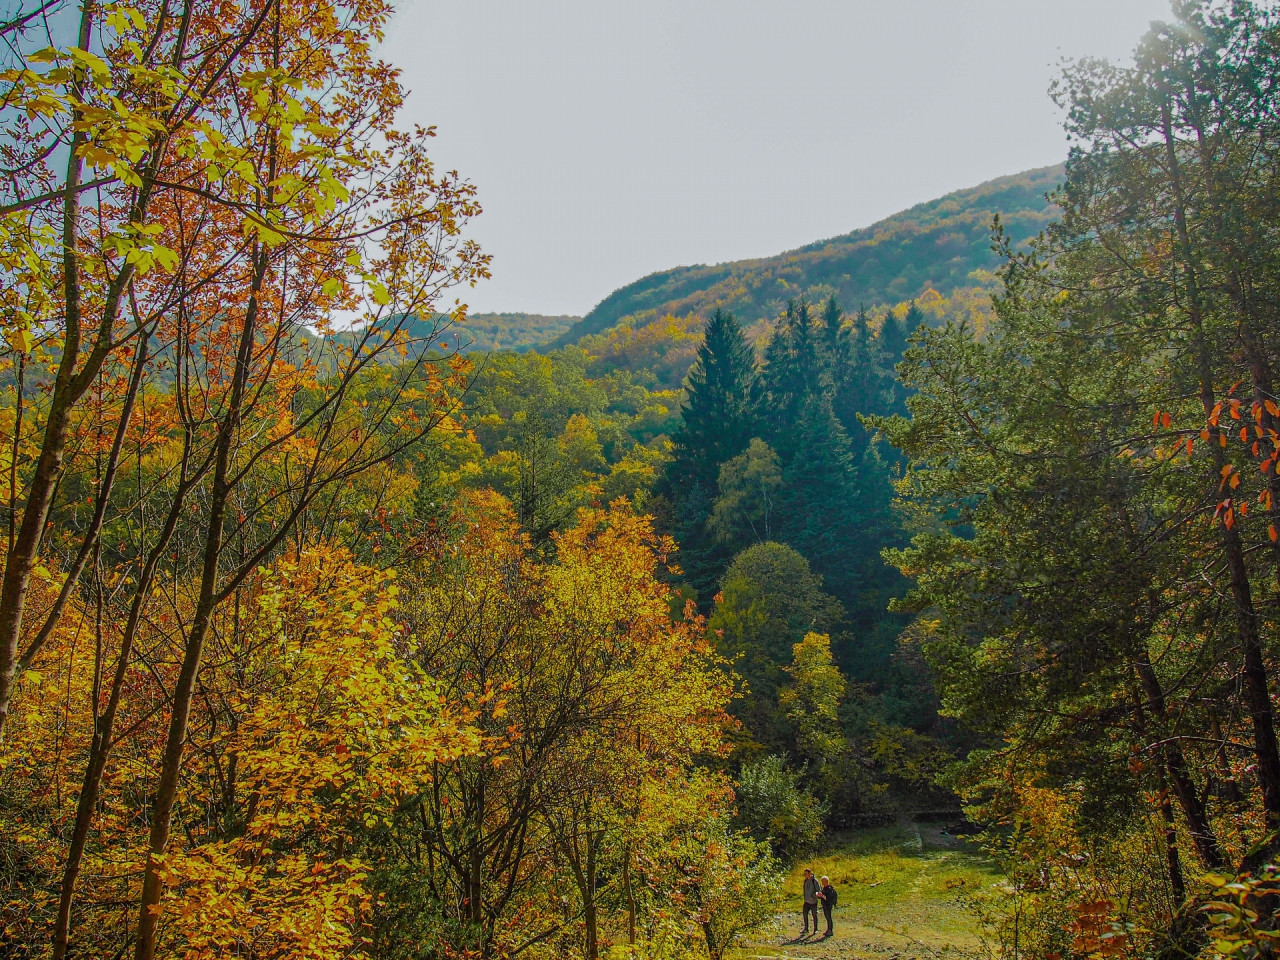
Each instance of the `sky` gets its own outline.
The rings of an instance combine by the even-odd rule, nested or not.
[[[458,171],[476,185],[484,212],[467,230],[493,258],[493,278],[459,295],[473,310],[582,315],[612,291],[648,273],[676,266],[766,256],[862,227],[920,202],[1006,174],[1059,162],[1067,150],[1059,112],[1046,93],[1064,58],[1091,56],[1124,61],[1151,20],[1169,16],[1166,0],[495,0],[403,0],[387,31],[382,57],[400,69],[409,94],[402,121],[438,128],[432,151],[439,167]]]

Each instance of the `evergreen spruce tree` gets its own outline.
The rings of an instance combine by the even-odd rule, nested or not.
[[[873,337],[865,307],[861,307],[844,335],[844,371],[841,379],[835,386],[832,398],[833,411],[849,437],[850,447],[855,459],[859,458],[869,443],[870,434],[858,419],[858,415],[879,415],[888,413],[893,401],[893,378],[879,341]]]
[[[906,324],[906,318],[911,316],[911,312],[917,310],[913,302],[909,308],[908,313],[902,320],[898,319],[892,311],[888,312],[884,319],[880,335],[880,346],[885,355],[886,364],[891,369],[901,361],[907,345],[908,328]]]
[[[906,402],[908,391],[896,376],[896,366],[902,359],[908,344],[908,339],[924,321],[924,315],[913,300],[904,316],[900,321],[891,312],[886,316],[881,335],[881,345],[885,355],[891,381],[890,385],[892,398],[888,413],[906,415]]]
[[[713,496],[720,465],[746,450],[755,429],[756,376],[753,353],[733,315],[717,308],[708,321],[704,333],[704,341],[686,380],[687,399],[681,410],[681,422],[673,436],[673,459],[667,474],[669,490],[690,489],[697,481]]]
[[[798,427],[812,394],[823,390],[817,342],[815,338],[807,299],[790,300],[766,351],[764,369],[762,373],[762,402],[761,419],[767,427],[770,445],[788,462],[797,449]]]
[[[843,325],[844,317],[834,293],[823,304],[820,322],[824,366],[833,389],[839,390],[847,371],[847,364],[849,357],[849,339]]]
[[[666,471],[664,488],[673,506],[675,537],[681,548],[679,559],[685,578],[705,605],[714,594],[716,582],[730,558],[724,545],[718,544],[705,527],[718,491],[720,465],[745,451],[754,435],[759,432],[754,418],[758,392],[753,351],[732,314],[717,308],[707,322],[698,356],[686,379],[687,398],[673,440],[673,458]]]

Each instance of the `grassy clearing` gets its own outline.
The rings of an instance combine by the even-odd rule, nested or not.
[[[980,852],[947,835],[935,824],[907,824],[862,832],[841,838],[834,848],[794,867],[784,887],[789,909],[779,917],[778,934],[761,942],[747,945],[732,955],[736,958],[882,958],[957,958],[981,953],[976,918],[963,901],[977,894],[992,895],[1001,875]],[[829,875],[839,891],[839,903],[834,913],[835,936],[826,940],[799,941],[802,870],[807,865],[819,876]]]

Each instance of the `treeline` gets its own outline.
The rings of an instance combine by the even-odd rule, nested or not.
[[[1187,3],[1143,37],[1131,68],[1084,61],[1071,68],[1056,89],[1073,143],[1058,221],[1025,255],[1008,251],[997,321],[985,336],[960,323],[923,332],[901,365],[910,415],[877,422],[912,461],[899,489],[919,511],[914,543],[894,558],[916,586],[900,609],[918,611],[945,709],[984,740],[951,779],[1005,861],[1018,902],[1001,930],[1005,950],[1027,956],[1271,956],[1276,936],[1274,870],[1280,824],[1280,768],[1275,713],[1280,419],[1276,372],[1280,359],[1280,181],[1280,21],[1271,5]]]

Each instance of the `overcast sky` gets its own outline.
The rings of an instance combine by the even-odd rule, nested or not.
[[[995,177],[1060,161],[1066,152],[1059,115],[1045,93],[1062,57],[1097,56],[1124,60],[1150,21],[1168,16],[1165,0],[469,0],[404,0],[388,31],[383,56],[401,69],[410,94],[404,120],[438,127],[434,156],[476,183],[485,211],[470,232],[494,258],[492,281],[462,295],[472,310],[583,314],[613,290],[656,269],[769,255],[869,224],[915,203]]]

